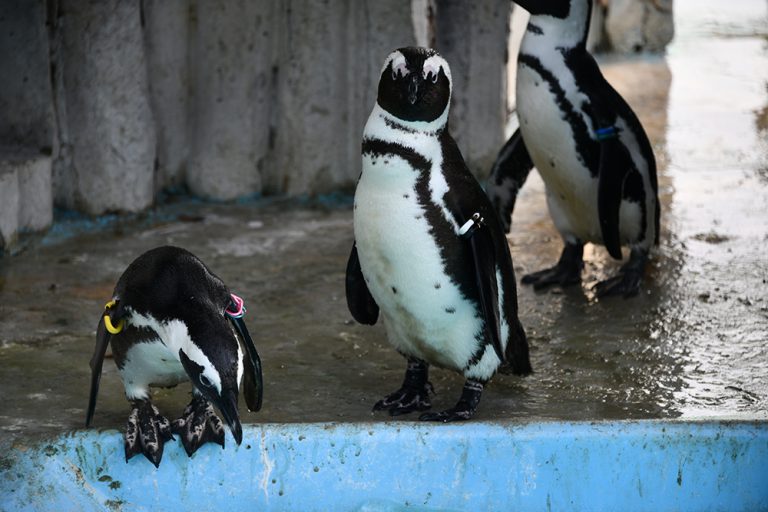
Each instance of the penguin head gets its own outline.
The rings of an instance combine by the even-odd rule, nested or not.
[[[221,315],[208,314],[200,315],[188,322],[188,335],[187,342],[181,345],[178,352],[179,359],[195,389],[218,409],[229,427],[238,445],[242,442],[242,430],[238,410],[238,400],[239,386],[244,372],[244,354],[222,307]]]
[[[534,23],[549,40],[554,41],[557,46],[569,48],[581,44],[585,44],[591,16],[592,0],[514,0],[516,4],[527,10],[531,15],[531,23]]]
[[[513,0],[519,5],[529,12],[532,16],[543,15],[550,16],[561,19],[564,19],[568,17],[571,7],[571,0]]]
[[[396,118],[409,123],[417,122],[432,123],[436,121],[442,125],[446,124],[450,103],[452,83],[450,69],[447,62],[435,50],[419,47],[405,47],[391,52],[385,61],[379,81],[377,102],[381,108]]]

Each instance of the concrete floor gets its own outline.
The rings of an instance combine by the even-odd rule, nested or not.
[[[725,6],[717,0],[676,2],[677,37],[665,58],[612,59],[602,63],[607,76],[633,105],[649,133],[659,161],[663,211],[661,245],[654,254],[640,297],[597,301],[589,287],[619,269],[602,248],[587,247],[583,287],[539,293],[525,287],[518,288],[522,321],[530,338],[534,374],[526,378],[498,375],[484,394],[477,418],[483,420],[510,418],[522,421],[694,417],[768,419],[768,259],[768,41],[765,1],[747,0]],[[382,326],[368,327],[355,324],[346,308],[343,285],[345,264],[352,239],[350,200],[337,198],[310,203],[274,199],[231,204],[207,204],[187,199],[171,201],[146,214],[129,218],[60,218],[48,236],[31,240],[20,253],[0,259],[0,431],[4,440],[22,440],[83,427],[88,392],[90,359],[97,321],[120,273],[141,252],[162,244],[180,245],[194,252],[246,300],[249,310],[246,319],[264,363],[265,405],[259,414],[242,413],[244,422],[391,421],[386,415],[369,413],[374,402],[400,385],[405,363],[387,343]],[[522,192],[509,239],[518,276],[555,262],[562,245],[547,214],[541,181],[533,176]],[[94,422],[95,427],[122,429],[128,410],[114,364],[107,360]],[[461,389],[462,378],[437,369],[431,377],[438,394],[433,401],[435,409],[453,405]],[[156,402],[167,416],[177,417],[188,400],[188,385],[157,392]]]

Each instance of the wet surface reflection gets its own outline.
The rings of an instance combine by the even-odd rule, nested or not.
[[[541,293],[519,287],[520,315],[529,335],[535,373],[527,378],[498,375],[483,396],[477,419],[560,420],[681,417],[768,418],[768,129],[768,51],[765,1],[745,0],[724,5],[718,0],[676,1],[677,38],[666,56],[602,60],[606,75],[634,107],[648,131],[659,161],[663,212],[661,244],[654,253],[640,297],[597,301],[590,286],[616,272],[619,266],[602,248],[587,247],[584,286]],[[351,208],[347,199],[311,204],[275,200],[219,206],[185,199],[128,219],[64,219],[52,232],[17,255],[0,259],[0,433],[10,439],[58,432],[83,426],[88,390],[89,364],[98,317],[120,273],[139,253],[163,243],[183,246],[197,254],[249,304],[248,324],[263,357],[265,385],[264,409],[258,414],[241,413],[245,422],[391,421],[369,412],[374,402],[399,385],[405,364],[385,340],[383,328],[356,325],[347,311],[343,290],[344,270],[352,238]],[[532,177],[524,188],[509,238],[518,276],[555,261],[562,245],[547,213],[540,178]],[[107,360],[94,425],[121,429],[129,411],[116,370]],[[432,404],[439,409],[453,405],[462,385],[461,377],[436,369],[431,376],[438,394]],[[188,400],[189,387],[182,385],[177,389],[157,391],[156,403],[169,417],[179,415]]]

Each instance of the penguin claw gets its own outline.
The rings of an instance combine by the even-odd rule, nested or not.
[[[430,412],[420,415],[419,420],[424,421],[442,422],[444,423],[469,420],[473,417],[479,404],[484,387],[484,383],[469,378],[464,385],[461,396],[457,404],[453,407],[444,411],[438,412]]]
[[[555,266],[523,276],[521,280],[521,284],[532,284],[535,290],[540,290],[552,285],[559,285],[562,287],[581,283],[581,271],[583,267],[583,244],[579,243],[567,243],[563,249],[560,259]]]
[[[629,298],[638,294],[640,289],[640,285],[644,276],[645,263],[648,257],[648,250],[633,248],[630,254],[630,259],[621,269],[620,274],[601,282],[597,283],[593,288],[598,298],[621,295],[625,298]]]
[[[553,285],[559,285],[564,287],[581,283],[580,273],[574,273],[568,270],[556,266],[551,268],[528,274],[522,277],[521,284],[532,284],[535,290],[541,290]]]
[[[388,410],[390,415],[394,417],[416,411],[423,411],[431,408],[431,401],[428,394],[434,394],[434,389],[430,382],[425,382],[422,387],[408,386],[404,386],[380,400],[373,406],[373,411]]]
[[[638,295],[640,288],[640,284],[642,280],[642,274],[631,270],[597,283],[592,288],[598,298],[602,298],[610,296],[617,296],[621,295],[625,298],[629,298]]]
[[[143,454],[155,467],[159,467],[162,457],[165,443],[173,439],[170,423],[149,400],[139,400],[132,403],[133,407],[129,416],[124,437],[124,445],[126,462],[139,453]]]
[[[471,419],[475,411],[474,409],[466,409],[455,407],[439,412],[431,412],[423,413],[419,418],[420,421],[424,421],[441,422],[445,423],[459,421],[465,421]]]
[[[188,404],[180,418],[173,421],[172,426],[173,433],[177,434],[181,437],[182,443],[189,458],[204,444],[210,442],[218,444],[223,448],[225,444],[225,431],[223,421],[216,415],[211,403],[201,397],[193,397],[192,401]]]

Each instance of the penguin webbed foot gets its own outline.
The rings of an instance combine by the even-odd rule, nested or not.
[[[169,420],[160,414],[158,409],[148,400],[134,400],[132,404],[132,410],[129,416],[124,437],[125,458],[127,463],[133,456],[142,453],[155,467],[159,467],[163,454],[165,442],[173,440],[172,430]]]
[[[532,284],[535,290],[540,290],[553,285],[559,285],[563,287],[581,283],[581,273],[583,266],[583,244],[579,243],[567,243],[564,248],[557,264],[553,267],[525,275],[521,279],[521,284]]]
[[[377,402],[373,407],[373,411],[388,410],[391,416],[397,416],[416,411],[428,410],[431,406],[430,394],[434,394],[434,388],[428,380],[428,365],[423,361],[415,359],[409,359],[404,382],[400,388]]]
[[[461,397],[455,406],[444,411],[424,413],[418,419],[422,421],[433,421],[445,423],[459,421],[465,421],[472,418],[479,404],[484,386],[482,382],[469,379],[465,382]]]
[[[181,417],[173,421],[172,426],[173,433],[177,434],[181,437],[182,443],[189,458],[204,444],[210,442],[218,444],[223,448],[225,444],[225,429],[222,420],[217,416],[211,403],[199,396],[194,396],[183,412]]]
[[[644,276],[645,265],[648,255],[648,250],[632,249],[629,261],[621,269],[619,274],[603,281],[597,283],[593,288],[597,297],[602,298],[610,296],[621,296],[628,298],[635,296],[639,293],[641,283]]]
[[[402,387],[379,401],[373,406],[373,411],[388,410],[391,416],[397,416],[409,413],[415,411],[423,411],[431,408],[431,401],[428,394],[434,394],[434,390],[431,382],[426,382],[423,387],[419,388],[413,387]]]

